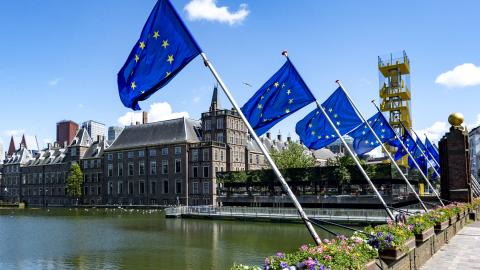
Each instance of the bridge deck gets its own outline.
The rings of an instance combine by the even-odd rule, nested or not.
[[[421,270],[428,270],[473,269],[480,269],[480,222],[477,222],[467,225],[451,239],[449,244],[445,245],[426,263],[421,268]]]

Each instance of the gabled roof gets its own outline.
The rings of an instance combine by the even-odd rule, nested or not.
[[[79,146],[88,147],[92,144],[92,140],[90,136],[85,128],[81,128],[77,133],[72,141],[72,142],[70,145],[70,147],[75,146]]]
[[[105,138],[103,137],[98,141],[94,142],[90,147],[85,153],[83,157],[84,159],[93,158],[99,158],[103,154],[104,150],[108,148],[109,146]]]
[[[199,122],[191,119],[183,118],[162,121],[139,125],[127,126],[113,143],[106,151],[133,148],[145,146],[156,145],[180,143],[182,142],[195,143],[200,141],[200,136],[199,132],[200,126]]]
[[[7,154],[7,156],[12,156],[16,151],[14,140],[13,136],[12,136],[10,141],[9,148]]]
[[[7,158],[5,164],[17,164],[15,163],[24,164],[26,163],[33,158],[32,153],[27,149],[23,147],[17,151],[9,158]]]

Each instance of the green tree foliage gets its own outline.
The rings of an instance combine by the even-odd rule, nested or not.
[[[341,191],[345,185],[349,184],[352,178],[352,173],[357,171],[356,166],[354,159],[350,156],[338,156],[334,159],[327,160],[327,166],[332,166],[336,167],[331,171],[330,177],[339,181],[339,194]],[[375,174],[376,170],[375,166],[366,164],[365,160],[360,160],[361,165],[369,176],[371,177]]]
[[[280,150],[273,149],[270,153],[275,163],[279,169],[300,168],[309,168],[315,166],[315,159],[309,154],[304,152],[306,150],[301,144],[294,142],[290,142],[286,149]]]
[[[68,175],[66,183],[66,192],[68,196],[74,198],[78,199],[82,196],[83,174],[80,167],[77,163],[73,163],[70,168],[68,172]]]

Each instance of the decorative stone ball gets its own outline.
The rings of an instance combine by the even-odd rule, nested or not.
[[[464,117],[462,113],[457,112],[450,114],[450,116],[448,117],[448,121],[451,125],[456,126],[460,126],[464,121]]]

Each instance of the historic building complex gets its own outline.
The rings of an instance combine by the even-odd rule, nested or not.
[[[71,130],[76,126],[70,121],[63,121],[56,124],[60,134],[57,142],[42,150],[30,150],[23,139],[18,148],[12,140],[3,165],[0,169],[0,200],[43,206],[52,205],[68,205],[76,202],[67,196],[65,186],[69,168],[75,163],[79,164],[84,176],[82,204],[161,205],[184,204],[194,205],[215,204],[217,187],[216,172],[254,170],[268,167],[260,150],[248,134],[247,129],[236,111],[222,108],[219,101],[217,88],[215,88],[209,110],[201,115],[201,120],[182,118],[150,123],[137,124],[125,127],[110,145],[104,136],[87,129],[88,125],[83,126],[71,136]],[[282,142],[272,141],[269,134],[264,143],[270,147],[282,148]],[[95,138],[90,137],[92,133],[98,134]]]

